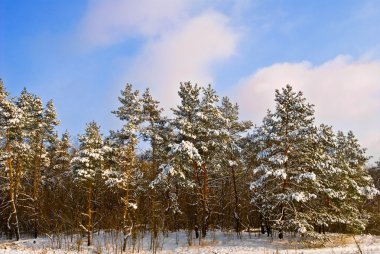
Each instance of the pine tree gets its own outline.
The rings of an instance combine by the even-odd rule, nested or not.
[[[0,209],[0,213],[3,215],[7,215],[6,223],[9,236],[11,239],[13,233],[15,233],[17,242],[20,238],[20,228],[18,206],[18,197],[20,185],[21,168],[17,162],[19,157],[28,147],[23,145],[22,142],[24,135],[22,131],[23,124],[22,120],[23,116],[23,112],[10,101],[7,99],[8,93],[6,92],[2,81],[0,79],[0,130],[1,140],[0,165],[2,169],[0,174],[1,178],[1,192],[8,196],[2,202]]]
[[[40,193],[42,174],[42,168],[46,152],[43,140],[44,133],[43,128],[43,107],[42,100],[38,97],[30,93],[24,88],[16,103],[19,108],[23,111],[23,121],[25,124],[24,126],[26,133],[27,142],[31,148],[28,152],[27,165],[28,185],[32,185],[30,190],[29,187],[26,193],[28,201],[24,206],[30,208],[29,215],[30,213],[30,222],[33,226],[33,234],[36,239],[39,231],[40,209]]]
[[[143,121],[142,112],[142,104],[138,90],[133,91],[133,88],[131,84],[127,84],[125,88],[121,93],[122,95],[118,98],[121,105],[118,110],[113,112],[119,119],[123,121],[123,128],[117,132],[116,131],[113,135],[116,140],[116,147],[114,147],[114,153],[119,154],[119,160],[116,164],[116,167],[110,169],[105,176],[108,180],[108,184],[115,183],[117,187],[123,191],[123,196],[122,200],[123,204],[123,215],[122,219],[124,239],[123,242],[123,250],[126,250],[127,239],[133,230],[133,224],[132,220],[130,208],[137,209],[137,204],[132,202],[131,201],[133,181],[137,176],[138,172],[136,156],[136,147],[138,143],[138,136],[141,130],[141,125]],[[118,180],[115,181],[116,178],[111,176],[118,176]]]
[[[222,116],[217,105],[219,98],[214,89],[209,84],[207,87],[203,87],[202,90],[203,95],[200,102],[197,122],[199,134],[198,133],[198,138],[195,144],[202,158],[202,164],[200,170],[202,180],[200,184],[202,185],[200,190],[202,207],[201,215],[202,221],[201,229],[202,233],[202,237],[205,237],[207,232],[211,211],[209,196],[210,196],[209,184],[210,176],[214,175],[215,168],[214,166],[216,162],[215,159],[218,153],[218,145],[220,142],[220,131],[219,131],[222,120],[223,122]]]
[[[368,211],[370,215],[370,219],[368,223],[368,225],[366,229],[366,232],[373,234],[377,234],[379,233],[380,223],[380,213],[378,212],[380,209],[380,195],[377,195],[375,199],[373,200],[369,200],[371,201],[366,204],[366,211]],[[375,163],[376,164],[368,169],[368,173],[370,174],[374,181],[375,186],[379,191],[380,189],[380,160],[379,160]]]
[[[142,115],[144,122],[141,131],[144,141],[149,142],[150,144],[149,158],[150,172],[145,176],[150,183],[159,174],[159,166],[167,161],[168,145],[172,136],[170,127],[169,127],[167,118],[162,116],[163,109],[159,107],[159,102],[153,99],[148,88],[146,89],[142,96]],[[154,251],[157,246],[157,241],[159,226],[163,225],[167,230],[168,222],[173,217],[169,217],[171,210],[168,202],[160,202],[160,196],[165,196],[169,201],[169,193],[166,185],[161,185],[159,189],[158,185],[153,188],[149,188],[146,192],[149,199],[149,209],[151,213],[149,216],[152,230],[151,237],[151,247]]]
[[[336,154],[336,138],[331,126],[321,124],[317,129],[315,141],[313,147],[315,152],[316,158],[313,162],[314,171],[317,176],[314,187],[316,192],[318,193],[318,197],[310,202],[309,206],[313,208],[313,214],[312,219],[313,223],[318,229],[319,233],[325,233],[326,228],[330,226],[331,224],[339,222],[339,207],[341,202],[344,202],[344,193],[339,190],[339,185],[336,184],[339,181],[341,170],[335,167],[336,161],[335,162]]]
[[[91,244],[91,240],[93,228],[93,196],[94,190],[101,180],[103,168],[103,141],[99,126],[93,121],[86,125],[85,134],[79,136],[80,147],[78,152],[72,160],[74,179],[86,189],[87,195],[87,213],[82,213],[87,219],[87,226],[80,224],[80,227],[87,233],[88,245],[89,247]]]
[[[59,121],[57,118],[56,110],[54,104],[52,100],[48,101],[43,111],[42,126],[41,125],[43,132],[43,141],[47,147],[48,146],[52,144],[52,143],[56,141],[56,132],[55,128],[59,125]],[[64,133],[64,138],[68,138],[68,132]]]
[[[152,161],[154,170],[156,170],[157,165],[156,160],[156,151],[158,147],[163,141],[164,137],[162,137],[162,126],[165,125],[166,121],[161,115],[164,109],[159,108],[159,102],[154,100],[151,95],[149,89],[147,89],[142,96],[142,114],[144,122],[146,122],[146,126],[142,128],[141,132],[142,132],[145,141],[149,141],[151,146],[152,152]]]
[[[49,170],[46,174],[47,181],[52,183],[53,188],[63,185],[60,183],[70,172],[70,165],[71,157],[70,150],[72,146],[70,140],[70,134],[66,131],[62,134],[61,139],[53,139],[52,145],[50,147],[50,160],[49,158],[50,166]]]
[[[146,90],[142,96],[142,118],[144,123],[140,131],[145,141],[150,143],[152,166],[152,170],[155,174],[159,173],[158,167],[162,164],[168,160],[167,156],[169,144],[172,141],[173,137],[171,126],[169,126],[169,121],[166,117],[162,116],[163,109],[159,107],[159,102],[153,99],[148,88]]]
[[[261,149],[258,155],[259,166],[254,169],[255,180],[251,184],[251,188],[254,192],[253,203],[258,209],[268,226],[274,225],[280,228],[280,231],[285,230],[297,231],[303,234],[314,228],[310,223],[310,210],[306,203],[317,197],[313,189],[309,187],[314,185],[316,179],[316,175],[313,171],[313,167],[312,163],[314,154],[312,143],[315,131],[313,124],[314,114],[313,106],[307,103],[304,98],[302,92],[295,93],[289,84],[282,91],[276,90],[275,98],[276,104],[276,110],[273,114],[269,111],[263,122],[262,126],[258,128],[256,137]]]
[[[174,129],[177,133],[170,155],[171,155],[170,163],[162,166],[163,171],[160,176],[170,175],[172,179],[178,183],[175,184],[189,190],[193,188],[193,192],[190,198],[192,200],[190,207],[186,208],[189,210],[188,216],[189,224],[194,230],[197,239],[199,236],[199,230],[200,228],[199,221],[201,190],[201,173],[202,159],[196,145],[199,140],[199,131],[198,124],[200,109],[200,94],[201,88],[196,85],[192,85],[189,81],[185,83],[181,83],[178,93],[182,103],[175,109],[172,109],[174,116],[172,122]],[[172,194],[173,197],[178,198],[177,195]]]
[[[232,184],[233,196],[233,217],[235,221],[235,230],[237,234],[240,234],[241,228],[241,212],[240,212],[242,204],[239,189],[245,184],[240,180],[243,176],[243,157],[241,156],[242,152],[242,133],[246,132],[253,124],[249,121],[239,121],[239,108],[237,104],[232,104],[227,96],[222,99],[222,104],[219,108],[223,120],[220,132],[221,138],[220,142],[222,147],[220,153],[223,165],[223,167],[228,169],[228,175]]]
[[[49,145],[47,148],[47,156],[42,179],[42,185],[41,200],[43,200],[43,217],[45,224],[44,232],[51,232],[58,233],[66,231],[77,226],[72,223],[76,218],[71,211],[76,209],[75,200],[73,200],[73,192],[75,191],[72,185],[72,181],[71,166],[70,162],[72,157],[71,152],[72,146],[71,146],[69,133],[67,131],[62,134],[61,138],[58,138],[58,134],[55,134],[50,137]]]
[[[368,215],[365,214],[363,208],[364,202],[369,199],[373,199],[380,192],[374,187],[373,180],[365,169],[365,165],[368,159],[365,155],[365,150],[360,145],[352,132],[350,130],[346,136],[343,132],[339,131],[337,135],[336,167],[340,169],[339,184],[341,192],[344,193],[344,201],[340,205],[340,209],[339,213],[341,217],[340,223],[345,224],[349,230],[354,230],[363,231],[365,228],[368,221]]]
[[[132,235],[134,229],[133,210],[136,210],[138,206],[134,198],[134,192],[138,185],[138,177],[139,179],[137,160],[135,150],[136,143],[132,141],[124,144],[125,140],[119,138],[124,135],[116,132],[112,132],[110,137],[107,138],[104,148],[104,155],[106,167],[107,167],[102,176],[105,181],[106,186],[115,192],[121,191],[121,201],[123,209],[122,215],[123,235],[124,235],[123,242],[123,251],[125,251],[128,238]]]

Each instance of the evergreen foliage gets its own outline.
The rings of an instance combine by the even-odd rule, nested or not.
[[[124,233],[123,250],[131,242],[135,242],[139,232],[151,231],[151,248],[156,249],[158,245],[158,233],[178,230],[187,230],[189,245],[196,237],[200,242],[210,230],[234,230],[238,236],[243,231],[261,227],[269,236],[274,232],[293,232],[302,236],[309,235],[318,237],[327,231],[342,232],[365,232],[378,233],[379,217],[379,164],[368,170],[366,166],[369,159],[353,133],[334,132],[332,127],[324,124],[317,126],[314,121],[314,106],[308,103],[301,92],[297,92],[289,85],[275,92],[275,109],[268,111],[261,124],[252,127],[252,122],[239,120],[239,106],[226,97],[220,98],[210,84],[204,88],[187,82],[180,84],[178,95],[181,101],[172,111],[172,117],[168,117],[147,88],[142,94],[127,83],[119,98],[120,106],[113,112],[123,125],[104,137],[95,121],[87,124],[84,135],[78,135],[79,146],[73,146],[68,132],[58,135],[56,128],[59,123],[53,102],[42,103],[42,99],[24,89],[19,97],[11,98],[0,80],[0,232],[18,240],[25,234],[36,236],[43,234],[86,234],[90,246],[94,230],[113,229]]]

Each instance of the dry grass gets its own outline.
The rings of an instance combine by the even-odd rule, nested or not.
[[[334,234],[330,234],[328,235],[322,235],[318,238],[312,237],[308,237],[298,238],[293,240],[289,240],[288,242],[284,241],[282,245],[285,247],[291,247],[292,249],[321,248],[332,248],[340,246],[344,246],[346,245],[355,243],[355,242],[351,235]]]
[[[330,236],[330,241],[327,242],[325,246],[328,247],[334,247],[346,245],[354,243],[354,240],[352,236],[348,235],[334,235]]]

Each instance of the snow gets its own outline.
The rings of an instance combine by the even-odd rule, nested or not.
[[[313,172],[304,172],[306,173],[302,173],[297,176],[295,180],[296,180],[297,183],[299,183],[304,180],[307,179],[307,180],[316,181],[316,177],[317,178],[315,173]]]
[[[314,194],[309,194],[302,192],[295,192],[290,194],[291,199],[296,201],[299,202],[305,202],[309,200],[310,199],[312,199],[318,197]]]
[[[279,165],[283,165],[288,159],[288,157],[284,155],[280,154],[277,154],[269,158],[269,162],[270,161],[275,164]]]
[[[298,230],[298,232],[302,234],[307,232],[307,229],[304,227],[300,227]]]
[[[287,172],[286,174],[285,169],[277,169],[279,170],[274,170],[273,172],[273,176],[277,177],[275,178],[286,179],[287,177]]]
[[[170,153],[173,154],[177,153],[182,153],[192,160],[201,161],[201,157],[198,152],[198,151],[195,146],[191,142],[183,140],[180,144],[175,144],[172,149]]]
[[[132,203],[130,202],[128,203],[129,207],[133,208],[135,211],[138,207],[136,203]]]
[[[358,192],[362,195],[368,198],[369,199],[373,199],[375,196],[380,194],[380,191],[378,190],[374,187],[369,186],[365,186],[363,187],[358,187]]]
[[[245,231],[239,239],[234,232],[209,232],[208,236],[199,243],[198,239],[193,238],[191,247],[188,244],[189,237],[185,231],[169,233],[167,237],[160,234],[157,240],[157,253],[167,254],[172,253],[204,254],[209,253],[225,254],[230,253],[239,254],[258,253],[256,254],[274,253],[283,254],[290,253],[319,254],[342,253],[347,254],[360,253],[358,245],[363,254],[371,254],[380,253],[380,236],[363,235],[354,237],[358,244],[357,246],[353,237],[348,235],[335,235],[335,243],[329,243],[327,247],[317,248],[304,247],[305,244],[299,241],[299,238],[295,238],[285,234],[285,239],[280,240],[253,233],[249,234]],[[103,232],[94,234],[93,242],[95,246],[87,247],[85,238],[81,238],[74,236],[71,242],[70,236],[50,237],[22,240],[18,242],[12,242],[5,240],[0,240],[0,254],[54,253],[58,254],[91,253],[115,253],[120,251],[122,234],[114,232]],[[133,251],[129,241],[127,253],[139,253],[143,254],[152,253],[150,246],[150,235],[146,234],[137,238],[134,251]]]
[[[236,161],[228,160],[228,163],[230,167],[238,166],[238,163]]]

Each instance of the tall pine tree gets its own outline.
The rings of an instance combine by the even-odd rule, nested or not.
[[[98,125],[93,121],[86,125],[85,134],[79,136],[79,140],[80,144],[78,152],[71,162],[73,167],[74,178],[85,190],[87,194],[87,212],[82,214],[87,220],[87,225],[80,224],[81,228],[87,233],[87,238],[88,246],[91,245],[93,226],[93,210],[94,190],[101,181],[103,170],[103,139]]]
[[[313,171],[313,159],[315,151],[313,150],[312,143],[314,137],[315,129],[313,125],[314,117],[314,112],[313,105],[308,104],[303,96],[302,92],[295,93],[291,86],[287,85],[282,91],[276,90],[275,97],[276,104],[274,114],[269,111],[262,124],[257,130],[256,137],[261,150],[257,156],[259,165],[254,170],[254,174],[255,180],[251,183],[251,187],[254,192],[253,203],[264,218],[265,222],[268,226],[274,225],[282,230],[287,230],[296,231],[303,233],[314,228],[310,223],[310,210],[306,203],[317,197],[314,189],[309,186],[315,185],[316,175]]]

